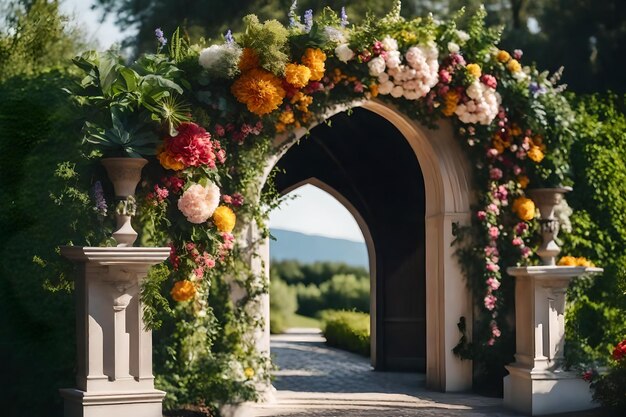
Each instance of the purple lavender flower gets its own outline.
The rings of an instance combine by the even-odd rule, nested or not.
[[[104,195],[103,189],[100,181],[96,181],[93,188],[93,194],[95,205],[93,208],[98,214],[102,216],[106,216],[108,208]]]
[[[165,46],[167,44],[167,40],[164,36],[164,33],[161,28],[156,28],[154,34],[155,32],[155,36],[161,47]]]
[[[545,93],[546,91],[546,89],[542,86],[541,86],[536,82],[531,82],[529,86],[529,90],[533,96],[537,96]]]
[[[289,10],[289,27],[291,28],[296,27],[299,23],[299,17],[297,20],[296,8],[297,10],[297,0],[294,0]]]
[[[234,39],[232,33],[233,32],[229,29],[226,34],[225,37],[226,42],[230,45],[231,45],[234,43]]]
[[[341,27],[345,27],[349,24],[348,20],[348,17],[344,6],[341,9]]]
[[[312,28],[313,22],[313,13],[312,9],[309,9],[305,11],[304,17],[305,27],[305,31],[309,33]]]

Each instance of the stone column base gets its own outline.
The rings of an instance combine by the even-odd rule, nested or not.
[[[506,367],[510,374],[504,378],[504,405],[523,414],[533,416],[587,410],[598,406],[593,402],[589,384],[574,373],[565,371],[553,372],[545,370],[532,370],[522,366],[513,364]]]
[[[166,393],[159,390],[154,390],[139,392],[87,392],[76,389],[60,389],[61,397],[64,397],[64,417],[162,417],[162,401]]]

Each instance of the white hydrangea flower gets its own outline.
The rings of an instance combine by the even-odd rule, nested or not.
[[[398,45],[397,41],[389,36],[386,36],[381,42],[383,46],[386,51],[397,51],[398,49]]]
[[[369,61],[368,66],[370,75],[374,76],[378,76],[385,71],[386,67],[385,59],[380,56],[378,56]]]
[[[468,33],[462,30],[456,30],[456,34],[459,40],[464,43],[465,42],[468,40],[469,40],[470,36]]]
[[[460,51],[460,47],[457,43],[453,42],[449,42],[447,46],[449,52],[452,53],[457,53]]]
[[[475,80],[466,90],[466,95],[471,99],[464,103],[460,103],[454,112],[463,123],[467,123],[488,125],[494,120],[498,113],[499,107],[501,103],[501,97],[496,91],[477,80]]]
[[[198,59],[199,65],[208,71],[212,76],[232,78],[237,72],[237,65],[242,51],[240,47],[234,44],[223,44],[221,45],[213,45],[200,51]]]
[[[386,58],[386,64],[388,68],[397,68],[401,63],[401,55],[399,51],[395,50],[388,52]]]
[[[395,85],[392,81],[388,80],[388,81],[381,83],[378,90],[379,94],[384,95],[386,95],[390,94]]]
[[[346,39],[343,32],[340,30],[336,28],[329,26],[325,26],[324,29],[324,34],[327,39],[332,42],[337,43],[345,43]]]
[[[404,90],[402,86],[398,85],[396,85],[391,91],[390,93],[392,97],[397,98],[402,97],[404,94]]]
[[[221,59],[224,53],[225,45],[211,45],[211,46],[202,50],[199,55],[199,63],[202,67],[206,69],[210,69],[218,63]]]
[[[342,43],[344,44],[341,44],[335,48],[335,54],[339,60],[345,63],[349,61],[354,58],[355,54],[349,47],[350,46],[346,43]]]

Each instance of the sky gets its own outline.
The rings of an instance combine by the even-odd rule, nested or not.
[[[270,227],[310,234],[364,242],[363,236],[355,220],[345,207],[329,194],[313,185],[305,185],[293,191],[289,195],[299,195],[296,199],[289,200],[280,207],[272,212],[270,218]],[[112,15],[101,24],[99,12],[91,10],[92,1],[84,0],[65,0],[61,5],[63,12],[73,16],[88,34],[88,38],[101,49],[106,49],[125,38],[125,34],[116,27]]]

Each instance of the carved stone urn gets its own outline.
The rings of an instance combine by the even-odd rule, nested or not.
[[[563,199],[565,193],[571,191],[571,188],[543,188],[529,190],[528,194],[539,209],[541,217],[539,221],[540,223],[542,238],[542,242],[540,246],[536,251],[542,261],[543,265],[556,265],[556,256],[560,253],[560,249],[555,240],[558,235],[560,225],[554,214],[555,208]]]
[[[131,220],[136,211],[136,202],[134,196],[136,188],[141,178],[141,171],[148,161],[142,158],[106,158],[101,161],[107,172],[109,178],[113,184],[117,201],[116,211],[117,230],[112,234],[117,243],[117,247],[132,247],[137,237],[137,233],[132,227]]]

